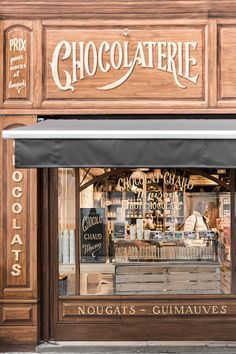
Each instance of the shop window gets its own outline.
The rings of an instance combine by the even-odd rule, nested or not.
[[[75,201],[75,170],[66,168],[58,170],[58,249],[59,271],[59,294],[73,295],[75,292],[75,276],[76,266],[75,237],[76,224]]]
[[[126,295],[191,294],[229,294],[231,290],[230,227],[230,201],[229,170],[204,170],[200,171],[176,169],[144,168],[131,169],[123,168],[91,168],[78,170],[68,169],[60,169],[58,173],[59,181],[58,189],[59,207],[58,217],[59,223],[58,233],[59,265],[59,295]]]

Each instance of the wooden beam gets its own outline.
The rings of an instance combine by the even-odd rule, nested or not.
[[[219,185],[223,187],[228,191],[230,191],[230,186],[228,185],[224,182],[208,173],[203,170],[195,169],[184,169],[190,173],[196,175],[200,175],[210,180],[211,180]]]
[[[231,199],[230,197],[231,212],[230,217],[231,215],[230,222],[231,220],[230,229],[230,245],[231,265],[231,293],[234,294],[236,293],[236,258],[235,260],[236,254],[236,232],[235,228],[236,224],[235,215],[235,191],[236,183],[235,178],[236,178],[235,174],[235,170],[231,170],[230,173]]]
[[[112,169],[111,171],[103,173],[102,175],[96,176],[92,179],[84,184],[85,185],[80,186],[80,192],[82,191],[91,185],[95,183],[99,182],[105,178],[115,175],[121,175],[128,169],[122,169],[118,168],[120,169]]]

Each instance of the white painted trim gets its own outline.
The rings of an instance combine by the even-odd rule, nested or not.
[[[183,130],[185,131],[177,130],[108,130],[34,130],[30,130],[13,129],[9,130],[3,130],[2,135],[3,139],[196,139],[194,140],[201,139],[217,139],[221,140],[228,139],[236,139],[236,130]]]

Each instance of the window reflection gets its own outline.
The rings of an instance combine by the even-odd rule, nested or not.
[[[79,170],[80,190],[75,192],[75,179],[73,170],[60,170],[59,209],[59,263],[60,277],[65,276],[59,282],[66,284],[61,293],[69,295],[76,293],[76,288],[81,295],[184,294],[230,294],[230,209],[229,172],[225,170],[221,173],[216,170],[203,170],[202,174],[193,170],[146,168],[140,169],[114,169],[91,168]],[[79,209],[77,213],[79,220],[79,259],[75,261],[75,219],[70,217],[75,214],[75,193],[79,200]],[[80,263],[80,286],[76,287],[74,276],[76,267]],[[69,244],[68,249],[64,244]]]
[[[72,169],[68,169],[59,169],[58,172],[58,248],[59,270],[59,294],[64,295],[62,294],[73,295],[75,292],[75,227],[76,229],[75,222],[75,171]]]

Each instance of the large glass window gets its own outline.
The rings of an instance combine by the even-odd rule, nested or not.
[[[75,293],[76,282],[75,278],[76,272],[76,264],[77,264],[75,247],[76,241],[75,237],[76,225],[76,212],[75,207],[76,203],[75,180],[75,170],[66,168],[58,170],[58,249],[59,271],[59,294],[74,295]]]
[[[192,170],[149,168],[106,168],[77,169],[59,169],[58,176],[59,184],[58,188],[59,208],[58,212],[59,290],[60,295],[131,295],[160,294],[229,294],[231,289],[230,230],[230,201],[229,170]]]

